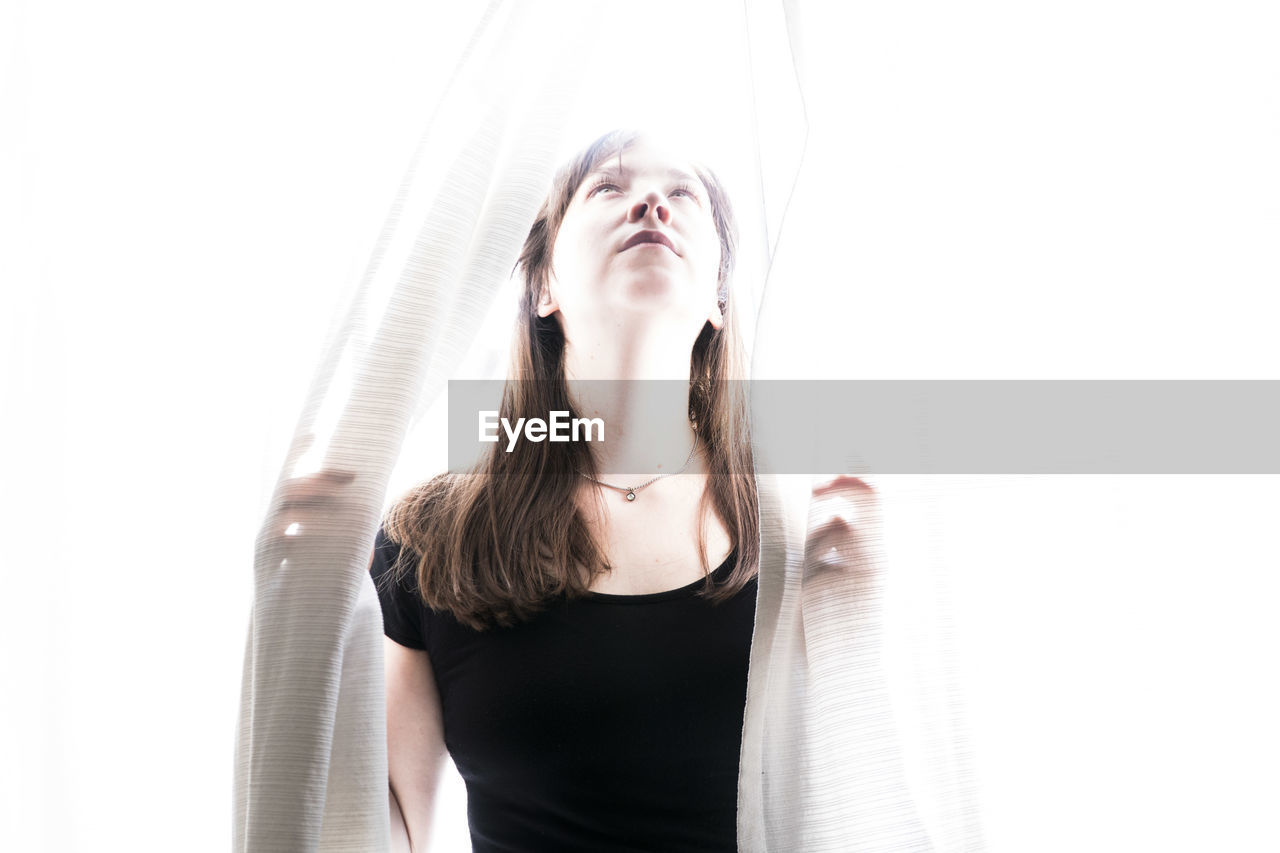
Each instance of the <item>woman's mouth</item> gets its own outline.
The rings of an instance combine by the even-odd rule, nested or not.
[[[648,245],[663,246],[678,255],[671,240],[659,231],[651,230],[641,230],[634,234],[624,242],[619,252],[625,251],[637,246]]]

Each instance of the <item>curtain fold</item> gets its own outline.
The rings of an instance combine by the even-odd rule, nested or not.
[[[620,9],[582,3],[495,3],[489,5],[451,84],[435,110],[363,275],[330,334],[256,544],[252,619],[246,645],[235,766],[234,846],[237,851],[369,851],[389,848],[380,608],[366,568],[375,532],[411,433],[431,420],[445,384],[471,363],[498,365],[501,342],[479,336],[487,318],[503,295],[525,236],[560,161],[591,138],[616,126],[646,127],[655,121],[686,135],[725,179],[741,223],[744,249],[732,287],[746,329],[753,329],[804,144],[805,124],[793,52],[794,2],[701,3],[696,11],[656,2],[640,20]],[[922,809],[903,771],[896,728],[882,671],[875,491],[859,492],[849,504],[858,513],[856,561],[832,571],[812,545],[823,524],[805,478],[761,477],[762,563],[745,714],[739,800],[739,844],[742,851],[975,849],[975,835],[957,829],[969,811],[944,805]],[[673,40],[663,19],[680,20],[707,55],[665,71],[655,61]],[[290,521],[308,498],[297,490],[327,483],[323,523]],[[608,73],[648,60],[654,72],[639,82]],[[965,788],[951,784],[936,800],[954,804]],[[435,472],[419,469],[403,476],[420,481]],[[946,762],[957,754],[943,743]]]

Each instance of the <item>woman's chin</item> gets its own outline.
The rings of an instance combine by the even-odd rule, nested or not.
[[[698,286],[695,282],[690,281],[687,275],[677,275],[665,269],[654,269],[645,274],[630,277],[613,290],[615,300],[624,310],[644,312],[687,312],[692,310],[690,303],[692,294]]]

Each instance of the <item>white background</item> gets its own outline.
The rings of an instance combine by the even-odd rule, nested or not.
[[[475,16],[386,0],[362,4],[97,4],[58,1],[0,5],[0,206],[3,374],[0,822],[5,850],[223,850],[229,846],[233,733],[251,585],[252,542],[328,325],[354,275]],[[1280,29],[1268,3],[1120,3],[816,4],[801,7],[803,63],[811,129],[807,159],[776,262],[767,319],[795,342],[786,375],[833,378],[1275,378],[1280,166]],[[984,824],[992,851],[1275,849],[1279,704],[1274,687],[1277,477],[1020,478],[935,485],[927,537],[907,512],[885,508],[891,546],[903,559],[922,549],[947,572]],[[679,23],[645,61],[680,61]]]

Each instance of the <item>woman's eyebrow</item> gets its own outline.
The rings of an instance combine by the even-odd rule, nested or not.
[[[592,171],[589,176],[600,176],[616,180],[629,179],[633,174],[632,170],[624,166],[620,167],[616,164],[603,164]],[[701,180],[694,175],[682,170],[673,168],[667,171],[667,177],[671,180],[684,183],[701,184]]]
[[[595,176],[599,176],[614,179],[619,179],[630,175],[629,170],[621,169],[615,165],[610,164],[608,165],[602,165],[594,169],[589,173],[588,177]]]

